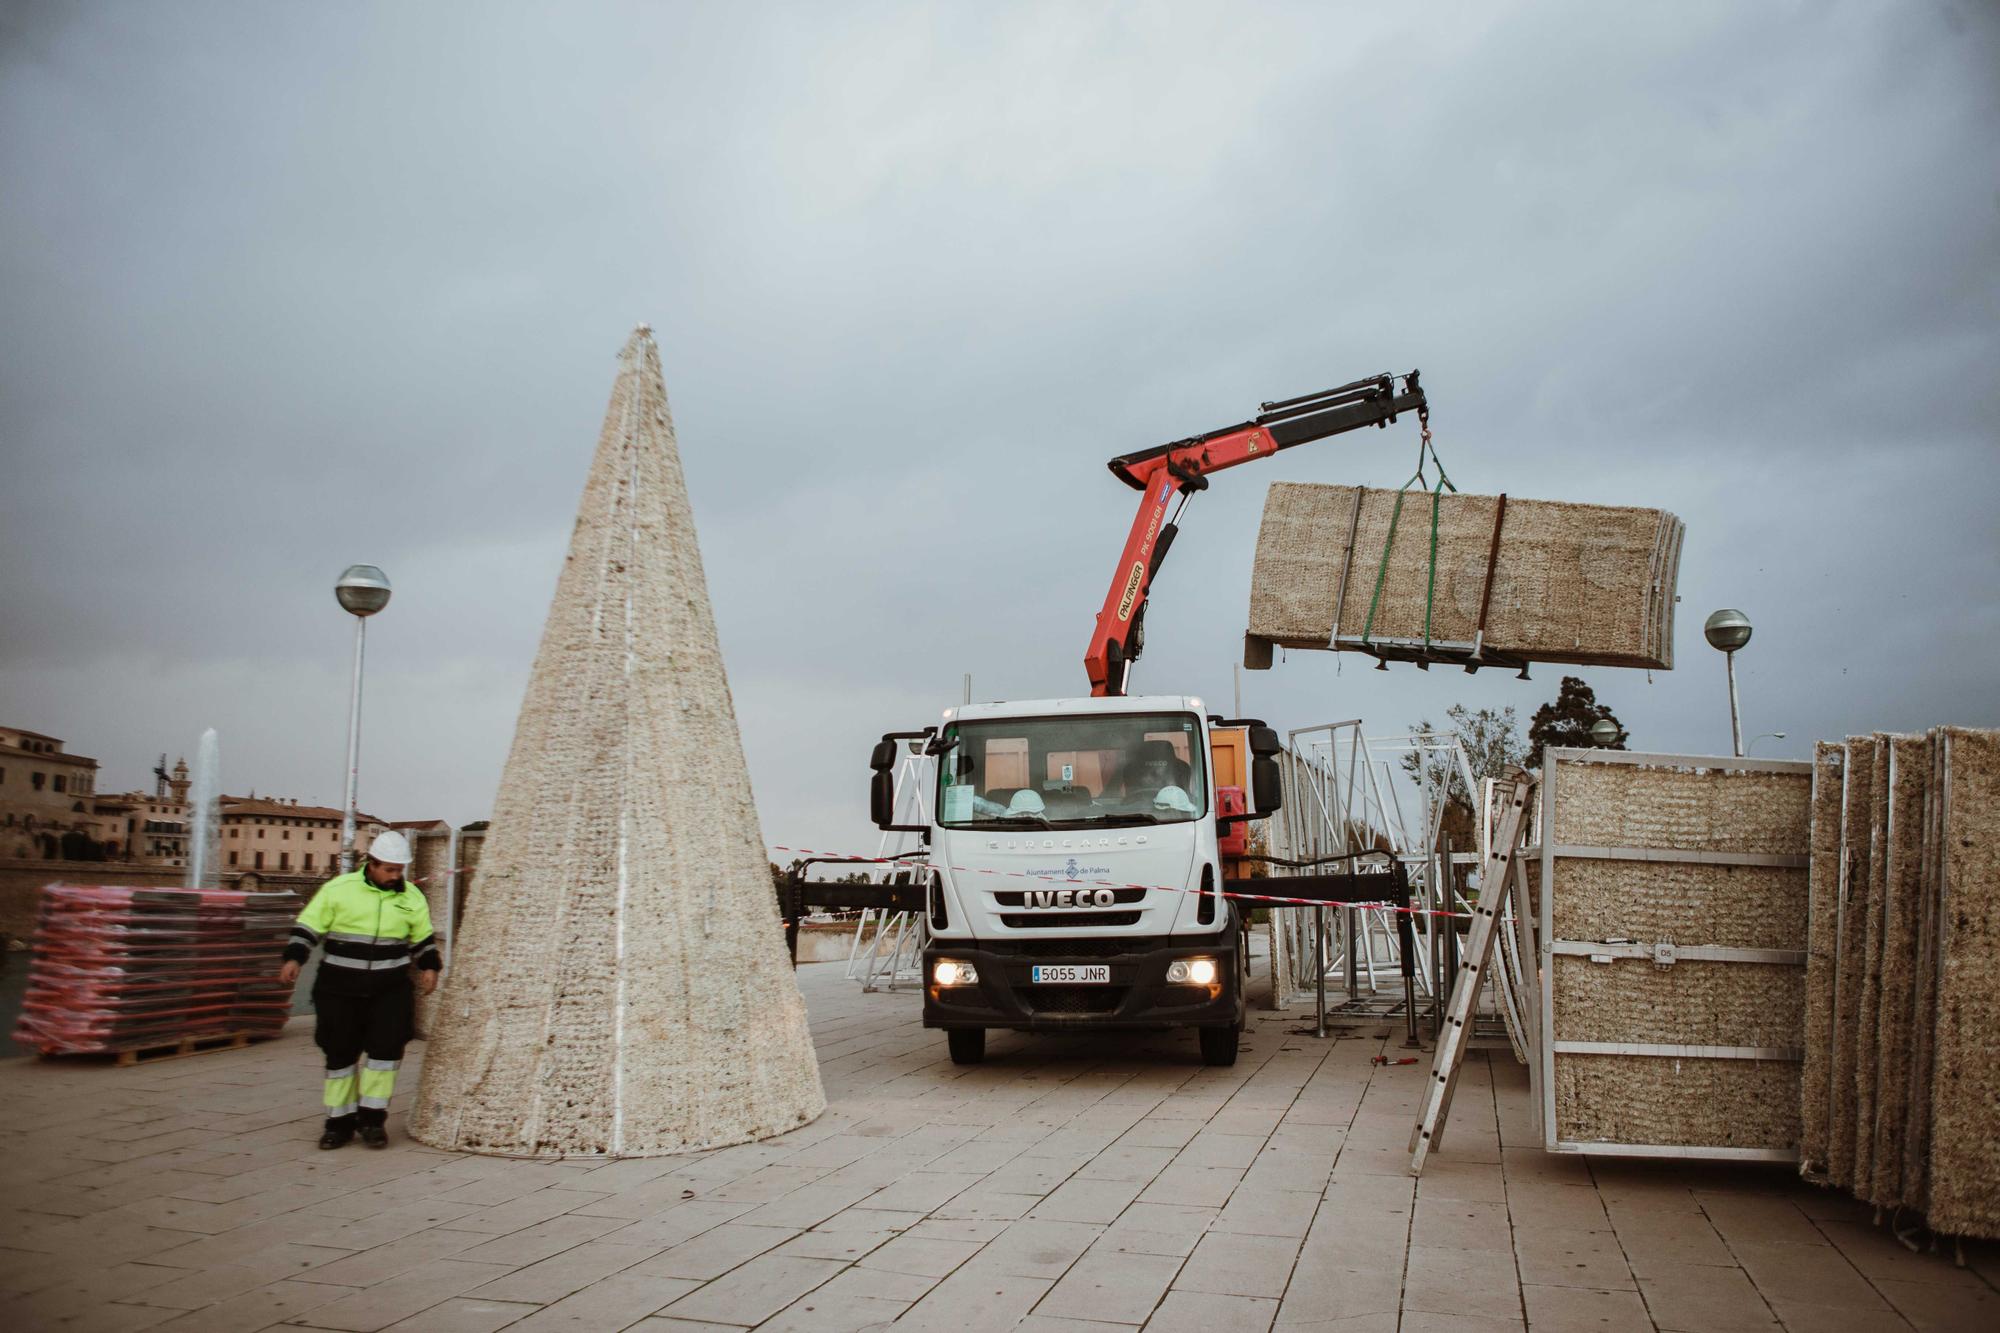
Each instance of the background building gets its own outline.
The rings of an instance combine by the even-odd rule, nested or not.
[[[185,758],[179,759],[171,771],[166,768],[164,754],[154,772],[155,786],[151,793],[139,789],[98,797],[94,806],[97,835],[106,861],[182,869],[188,864],[189,788],[191,784]]]
[[[220,798],[220,864],[224,873],[254,871],[267,877],[297,875],[325,880],[338,872],[338,858],[343,812],[335,808],[300,804],[297,800],[252,796]],[[390,827],[386,822],[366,813],[357,815],[356,847],[358,859],[376,835]]]
[[[85,852],[99,844],[94,806],[98,760],[65,752],[61,739],[20,728],[0,727],[0,857],[58,859],[72,853]],[[98,859],[84,854],[75,859]]]

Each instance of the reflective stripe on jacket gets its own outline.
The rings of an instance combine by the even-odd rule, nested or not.
[[[358,973],[400,971],[414,962],[419,969],[436,970],[441,966],[426,899],[404,880],[387,889],[369,883],[364,870],[338,876],[322,885],[296,920],[284,956],[303,962],[316,944],[325,949],[321,967]]]

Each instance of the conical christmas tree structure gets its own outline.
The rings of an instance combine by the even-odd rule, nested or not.
[[[434,1147],[516,1155],[655,1156],[768,1137],[811,1121],[826,1105],[802,1002],[787,957],[654,342],[644,326],[628,342],[498,794],[480,872],[433,1024],[411,1134]]]

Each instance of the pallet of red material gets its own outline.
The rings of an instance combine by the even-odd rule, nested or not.
[[[44,891],[16,1040],[46,1054],[120,1053],[120,1064],[223,1048],[279,1033],[289,1015],[291,989],[276,977],[297,904],[292,894],[55,884]]]

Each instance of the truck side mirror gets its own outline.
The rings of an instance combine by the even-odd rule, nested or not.
[[[872,773],[870,788],[870,805],[871,817],[878,828],[887,831],[927,833],[926,825],[896,825],[896,771],[901,745],[907,741],[921,745],[929,743],[935,733],[933,728],[918,732],[894,732],[884,734],[872,749],[869,762]]]
[[[1258,816],[1268,816],[1281,809],[1283,802],[1281,776],[1279,766],[1275,758],[1267,754],[1258,754],[1253,758],[1251,767],[1252,789],[1252,804]]]
[[[878,828],[888,831],[894,822],[894,776],[888,768],[877,766],[873,774],[870,785],[870,802],[871,818]],[[883,745],[893,744],[885,741]]]
[[[1260,724],[1252,724],[1249,728],[1249,746],[1254,756],[1274,756],[1282,752],[1282,742],[1274,728]]]

